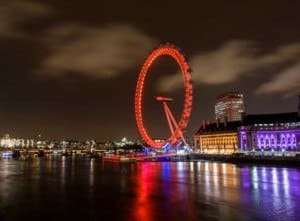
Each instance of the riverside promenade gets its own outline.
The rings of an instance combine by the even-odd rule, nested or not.
[[[238,164],[267,164],[277,166],[287,166],[300,167],[300,156],[298,155],[293,156],[289,156],[263,155],[249,155],[239,154],[225,155],[203,154],[197,153],[193,153],[189,155],[189,159],[192,161],[203,160],[214,161],[231,163]]]

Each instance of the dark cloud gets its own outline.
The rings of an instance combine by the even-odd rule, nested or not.
[[[101,27],[92,27],[76,24],[59,24],[48,31],[45,35],[45,43],[50,50],[49,55],[44,58],[40,67],[35,72],[38,74],[56,77],[61,77],[71,72],[75,72],[82,75],[97,78],[111,78],[141,63],[145,56],[154,45],[155,41],[152,37],[148,36],[132,26],[123,24],[114,24]]]
[[[260,85],[256,92],[258,94],[265,94],[277,92],[282,93],[286,96],[290,96],[299,94],[300,92],[300,62],[295,65],[287,68],[281,72],[268,82],[264,83]]]
[[[193,71],[193,79],[195,83],[200,84],[217,85],[226,84],[237,81],[244,76],[253,76],[262,73],[258,70],[262,70],[274,69],[274,67],[290,63],[295,63],[299,62],[300,50],[300,43],[296,43],[284,45],[268,53],[263,53],[258,49],[258,45],[253,42],[249,41],[234,40],[234,41],[227,42],[217,49],[206,53],[201,53],[193,56],[190,63]],[[274,92],[290,93],[292,88],[288,86],[298,87],[299,83],[299,77],[296,76],[298,65],[291,68],[288,66],[281,73],[277,73],[274,79],[271,79],[269,83],[263,83],[258,90],[258,93],[267,93]],[[182,86],[182,80],[180,74],[179,74],[162,77],[157,86],[159,90],[170,91]],[[279,84],[278,79],[283,82]],[[293,91],[297,92],[296,87]],[[299,71],[297,76],[300,76]],[[290,81],[294,78],[293,82]]]

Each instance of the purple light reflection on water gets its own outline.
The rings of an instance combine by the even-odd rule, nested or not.
[[[300,204],[300,170],[292,168],[263,167],[262,167],[248,167],[244,168],[241,168],[241,177],[243,185],[241,198],[244,203],[251,206],[249,209],[257,210],[256,212],[258,217],[267,217],[271,220],[296,220],[297,216],[297,208]]]

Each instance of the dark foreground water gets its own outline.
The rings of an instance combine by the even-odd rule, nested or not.
[[[240,167],[232,164],[206,162],[154,162],[130,164],[104,163],[97,159],[73,158],[61,158],[52,160],[40,159],[32,161],[0,160],[0,220],[82,220],[122,220],[139,221],[162,220],[166,221],[213,220],[300,220],[300,169],[251,166]]]

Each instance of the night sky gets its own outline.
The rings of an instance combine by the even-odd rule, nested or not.
[[[233,1],[81,1],[44,0],[40,1],[26,0],[0,0],[0,65],[1,69],[0,106],[0,133],[8,133],[14,137],[34,138],[39,134],[46,138],[96,139],[100,141],[119,139],[124,136],[134,139],[139,139],[134,117],[134,94],[136,81],[141,65],[152,49],[161,43],[170,42],[180,47],[188,58],[193,71],[192,75],[195,83],[195,94],[191,120],[185,136],[190,137],[199,127],[202,119],[214,119],[214,103],[217,95],[227,91],[241,91],[245,96],[246,113],[262,113],[291,112],[296,110],[300,84],[300,4],[292,1],[255,1],[251,0]],[[182,82],[176,63],[166,56],[154,63],[147,78],[145,100],[145,120],[153,137],[166,136],[168,132],[162,107],[153,99],[154,95],[172,96],[176,101],[170,105],[176,116],[180,113],[182,105]]]

